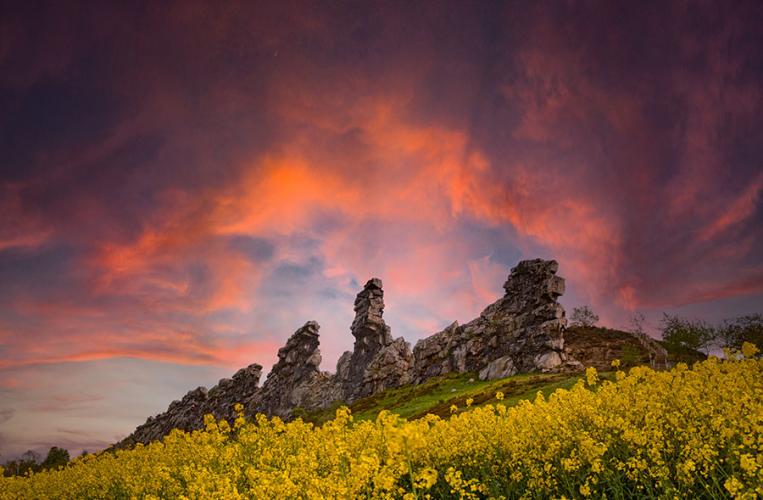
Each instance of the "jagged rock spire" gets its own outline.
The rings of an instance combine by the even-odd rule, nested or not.
[[[337,375],[346,401],[350,401],[385,389],[385,388],[409,383],[413,360],[409,345],[402,338],[393,340],[390,327],[383,320],[384,302],[384,293],[381,278],[372,278],[365,285],[362,291],[358,293],[354,305],[355,317],[350,329],[355,339],[353,352],[344,352],[337,365]]]
[[[350,400],[358,396],[363,380],[366,369],[373,359],[382,348],[392,342],[391,331],[384,321],[383,317],[384,305],[384,294],[382,281],[378,278],[371,278],[365,285],[362,291],[358,293],[354,302],[355,317],[350,328],[352,334],[355,338],[353,352],[345,352],[338,362],[337,369],[345,397]]]
[[[557,275],[558,267],[557,261],[551,260],[534,259],[522,261],[512,269],[510,274],[503,286],[507,296],[511,297],[515,300],[526,298],[554,301],[565,292],[565,280]]]
[[[319,374],[319,368],[321,357],[319,349],[319,331],[320,327],[316,321],[309,321],[296,330],[288,340],[285,346],[278,350],[278,360],[271,370],[256,399],[249,408],[250,413],[262,412],[269,415],[288,416],[290,412],[299,402],[295,400],[294,392],[299,386],[309,382],[311,378]]]
[[[464,325],[453,324],[441,332],[419,341],[414,348],[417,381],[453,371],[480,371],[481,378],[496,378],[510,375],[517,372],[572,370],[581,369],[573,360],[568,358],[563,351],[563,331],[566,324],[564,309],[556,300],[565,291],[564,279],[556,275],[558,264],[555,260],[534,259],[523,261],[513,268],[504,285],[505,295],[500,299],[486,308],[479,317]]]
[[[381,278],[372,278],[365,285],[362,291],[357,294],[354,304],[355,317],[350,330],[355,338],[355,352],[362,351],[368,352],[374,348],[389,344],[392,340],[390,329],[385,323],[383,318],[384,304],[384,293]]]

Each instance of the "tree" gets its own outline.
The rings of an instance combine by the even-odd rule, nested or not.
[[[55,447],[51,447],[44,461],[40,465],[40,469],[44,470],[49,469],[56,469],[60,466],[65,466],[69,462],[70,458],[69,452],[65,449],[54,446]]]
[[[690,320],[676,316],[672,316],[665,313],[661,323],[661,332],[663,341],[669,346],[674,348],[700,350],[704,349],[708,351],[718,337],[717,329],[702,320]]]
[[[723,324],[719,329],[719,338],[722,343],[723,347],[739,350],[744,342],[749,342],[753,344],[763,353],[763,315],[759,314],[751,314],[729,320],[725,320]]]
[[[629,331],[633,333],[646,335],[644,327],[646,320],[646,318],[644,314],[640,312],[635,312],[630,320]]]
[[[38,470],[40,459],[40,455],[32,450],[28,450],[20,456],[17,460],[13,460],[6,463],[3,468],[3,475],[7,477],[14,476],[21,476],[25,475],[29,472],[35,472]]]
[[[596,325],[599,320],[599,316],[594,313],[588,305],[574,308],[571,317],[571,326],[586,327],[590,328]]]

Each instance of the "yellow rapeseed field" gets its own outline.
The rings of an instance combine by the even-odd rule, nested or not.
[[[763,487],[763,360],[754,358],[754,348],[745,345],[746,356],[724,361],[713,357],[690,368],[683,363],[663,373],[642,367],[617,372],[617,382],[600,381],[592,368],[575,387],[508,408],[500,404],[481,407],[443,419],[433,416],[409,422],[383,411],[375,421],[354,422],[348,409],[339,409],[334,420],[318,428],[300,420],[289,423],[260,416],[250,423],[240,417],[233,426],[207,418],[207,431],[188,433],[175,431],[163,441],[131,450],[85,457],[60,470],[40,473],[27,478],[0,478],[0,498],[344,498],[367,497],[396,498],[604,498],[647,497],[674,498],[715,497],[761,498]]]

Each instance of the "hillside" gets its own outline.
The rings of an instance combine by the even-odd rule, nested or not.
[[[490,381],[479,380],[476,373],[466,373],[452,373],[431,379],[419,385],[412,385],[391,389],[356,401],[348,406],[356,420],[373,420],[383,410],[387,410],[409,420],[415,420],[431,413],[444,418],[451,414],[451,405],[457,406],[459,411],[465,411],[467,399],[473,399],[472,408],[496,402],[495,396],[500,390],[505,396],[504,403],[511,406],[522,400],[534,398],[539,390],[546,396],[559,388],[570,388],[581,378],[582,374],[523,374]],[[321,424],[334,418],[336,411],[343,404],[337,404],[327,409],[309,412],[297,408],[294,415],[314,424]]]
[[[336,406],[339,401],[350,404],[393,388],[417,384],[452,373],[473,373],[469,378],[496,379],[520,373],[568,373],[581,371],[583,367],[563,351],[564,310],[557,300],[564,293],[565,279],[557,275],[558,263],[553,260],[533,259],[519,262],[510,272],[503,286],[504,293],[499,299],[485,307],[479,316],[464,324],[454,322],[444,329],[419,340],[413,348],[403,337],[394,338],[383,316],[385,307],[383,284],[379,278],[370,278],[352,303],[355,316],[349,330],[354,339],[353,350],[342,354],[333,373],[321,370],[320,325],[314,320],[308,321],[294,332],[278,352],[278,358],[263,384],[259,385],[262,366],[254,364],[240,370],[230,379],[223,379],[209,390],[200,386],[168,405],[167,411],[151,417],[116,446],[123,447],[155,441],[177,429],[189,431],[200,429],[205,415],[211,414],[218,419],[234,420],[233,403],[241,403],[247,416],[262,414],[291,420],[297,407],[309,412],[321,412]]]
[[[571,386],[578,377],[571,375],[592,366],[602,371],[609,370],[612,359],[621,359],[624,367],[645,365],[664,370],[680,357],[672,355],[658,342],[644,335],[602,328],[565,328],[565,310],[557,300],[565,291],[565,280],[557,275],[558,263],[552,260],[533,259],[519,262],[511,271],[503,286],[504,295],[485,307],[478,317],[464,324],[454,322],[444,329],[419,340],[413,348],[402,337],[394,338],[383,316],[385,307],[383,284],[379,278],[369,279],[352,304],[355,317],[349,329],[354,339],[353,349],[340,356],[334,373],[321,370],[320,325],[312,319],[296,330],[278,352],[278,360],[261,386],[262,365],[252,364],[209,389],[200,386],[169,405],[167,411],[149,418],[115,446],[122,448],[158,440],[175,429],[189,431],[201,429],[205,414],[233,422],[236,416],[232,408],[235,403],[242,403],[246,417],[260,414],[291,420],[295,415],[322,422],[338,407],[346,403],[363,416],[372,417],[383,409],[390,409],[407,418],[416,418],[431,413],[443,416],[448,414],[452,405],[460,406],[470,397],[478,404],[490,401],[497,390],[518,398],[530,398],[538,391]],[[702,357],[682,352],[681,360],[691,362]],[[495,380],[522,374],[503,382]]]
[[[650,365],[650,353],[634,334],[619,330],[602,327],[570,327],[565,330],[564,336],[565,342],[565,351],[587,367],[592,366],[600,370],[606,370],[610,368],[612,359],[619,359],[623,367]],[[660,341],[649,339],[655,345],[664,348],[667,352],[667,362],[669,366],[679,362],[693,363],[707,358],[703,353],[687,348],[678,350]]]
[[[467,399],[473,399],[472,407],[496,403],[496,392],[504,393],[504,404],[512,406],[520,401],[534,399],[539,391],[546,396],[561,388],[568,389],[585,375],[581,373],[532,373],[520,374],[495,380],[480,381],[476,372],[453,373],[426,380],[423,384],[393,388],[356,401],[348,406],[356,420],[373,420],[381,410],[388,410],[404,418],[414,420],[430,414],[446,417],[451,414],[451,406],[455,405],[460,413],[465,410]],[[565,350],[586,367],[592,366],[599,370],[601,379],[611,379],[611,361],[619,359],[623,368],[650,364],[649,351],[631,334],[624,331],[600,327],[570,327],[565,332]],[[319,424],[334,418],[336,409],[342,405],[338,403],[328,408],[311,412],[300,408],[295,409],[294,414],[308,422]],[[693,363],[707,358],[703,353],[689,349],[680,352],[668,350],[668,360],[670,365],[680,362]]]
[[[363,400],[356,401],[357,415],[338,408],[333,419],[318,426],[299,418],[287,423],[278,418],[247,421],[239,404],[235,424],[207,417],[204,431],[174,431],[161,442],[84,457],[59,470],[22,477],[0,478],[0,498],[469,498],[758,498],[763,492],[759,455],[763,449],[763,430],[759,417],[763,411],[763,359],[737,357],[729,360],[709,359],[691,366],[679,365],[668,371],[640,367],[611,373],[607,382],[593,369],[587,369],[583,379],[568,389],[523,401],[533,389],[550,390],[554,384],[565,385],[571,381],[556,375],[521,375],[484,383],[449,374],[416,387],[391,389],[376,398],[366,398],[367,410],[386,403],[411,416],[411,421],[383,411],[373,421],[363,417]],[[469,410],[445,417],[415,418],[424,407],[441,408],[438,397],[456,393],[476,399]],[[477,397],[490,398],[492,389],[515,391],[477,408]],[[748,344],[744,349],[752,357],[757,349]]]

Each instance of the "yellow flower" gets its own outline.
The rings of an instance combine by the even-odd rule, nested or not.
[[[466,406],[469,407],[471,406],[474,401],[473,398],[468,398],[466,401]]]
[[[500,401],[504,399],[504,393],[500,391],[499,391],[497,392],[496,393],[496,399]]]
[[[750,359],[754,357],[759,351],[758,347],[756,345],[749,342],[744,342],[741,349],[742,353],[745,358]]]
[[[524,492],[541,497],[602,496],[604,487],[625,497],[694,498],[713,495],[706,485],[724,485],[727,497],[752,498],[763,495],[763,358],[743,359],[739,355],[725,360],[713,357],[693,365],[679,364],[669,371],[655,371],[648,367],[634,367],[626,374],[618,369],[615,382],[598,385],[598,373],[592,368],[571,387],[520,401],[472,408],[448,420],[435,415],[409,421],[390,410],[381,411],[372,421],[354,417],[346,406],[336,411],[334,419],[317,426],[299,419],[288,422],[258,414],[250,419],[237,415],[234,434],[227,421],[206,415],[202,429],[191,432],[175,430],[163,440],[125,450],[87,455],[69,466],[24,477],[0,477],[0,500],[22,498],[332,498],[419,498],[450,496],[461,498],[514,497]]]
[[[458,409],[456,405],[454,404],[450,406],[450,411],[452,414],[456,412],[457,412]]]
[[[759,467],[758,463],[754,457],[748,453],[740,455],[740,466],[743,471],[750,473],[754,473]]]
[[[579,491],[584,497],[588,497],[591,493],[590,487],[589,486],[587,482],[579,487]]]
[[[591,386],[595,385],[598,381],[598,375],[597,371],[595,367],[588,367],[585,372],[587,383],[590,387]]]
[[[437,483],[438,473],[434,468],[428,467],[419,472],[416,476],[415,484],[417,488],[422,489],[429,489]]]
[[[724,487],[732,496],[736,496],[745,486],[735,477],[731,477],[724,482]]]
[[[611,366],[614,368],[619,368],[621,364],[621,361],[618,359],[614,359],[613,361],[612,359]]]

